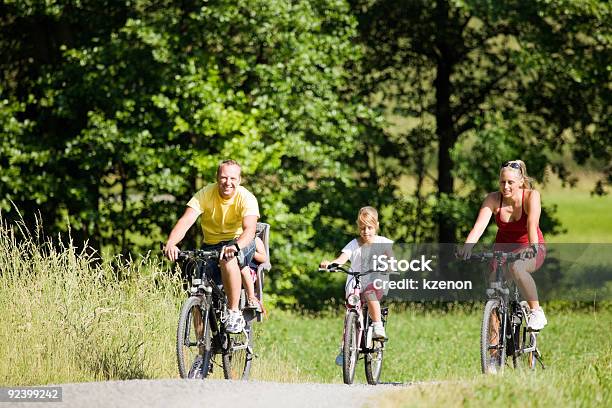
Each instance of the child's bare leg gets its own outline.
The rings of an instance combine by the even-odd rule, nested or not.
[[[368,311],[369,315],[372,320],[373,334],[373,338],[380,339],[386,339],[386,334],[381,317],[381,309],[380,304],[375,295],[374,294],[374,299],[370,298],[367,299]]]
[[[247,265],[247,267],[244,267],[241,271],[243,287],[245,288],[247,299],[251,299],[255,298],[254,287],[253,279],[252,279],[250,271],[250,269]]]
[[[369,315],[373,322],[380,322],[381,320],[381,311],[380,302],[377,300],[372,300],[368,299],[367,302]]]

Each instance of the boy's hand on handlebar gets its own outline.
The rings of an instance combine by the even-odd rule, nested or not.
[[[324,260],[322,261],[321,262],[319,266],[320,269],[327,269],[330,264],[330,261]]]

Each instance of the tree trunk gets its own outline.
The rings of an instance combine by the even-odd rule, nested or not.
[[[452,43],[451,32],[448,28],[448,4],[444,1],[437,1],[437,23],[438,29],[436,43],[439,54],[437,61],[437,73],[434,82],[436,97],[435,115],[436,119],[436,133],[439,145],[438,149],[438,178],[437,182],[438,192],[438,200],[444,194],[453,195],[453,178],[451,172],[453,168],[453,163],[450,156],[450,150],[454,145],[457,139],[454,131],[450,100],[452,90],[450,78],[454,66]],[[451,243],[456,241],[455,233],[456,227],[450,214],[442,212],[438,214],[438,238],[441,243]]]

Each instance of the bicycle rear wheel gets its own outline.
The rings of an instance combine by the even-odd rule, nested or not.
[[[502,326],[502,315],[500,309],[500,299],[492,299],[486,302],[481,329],[481,369],[484,374],[491,374],[502,371],[505,365],[506,351],[503,339]]]
[[[181,378],[204,378],[208,376],[213,352],[211,346],[211,332],[209,320],[202,317],[209,315],[209,308],[203,296],[192,296],[185,301],[181,309],[177,330],[176,352],[179,372]]]
[[[358,359],[359,350],[358,349],[358,330],[357,326],[358,322],[358,318],[356,312],[349,312],[346,316],[344,326],[343,353],[343,379],[345,384],[352,384],[354,380],[355,372]]]
[[[224,376],[226,379],[241,380],[246,380],[249,378],[252,360],[254,356],[253,351],[253,338],[252,321],[247,321],[243,332],[235,334],[228,334],[227,348],[223,352],[222,360]]]

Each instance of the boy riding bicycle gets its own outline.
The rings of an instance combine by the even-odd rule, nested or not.
[[[343,248],[340,255],[332,261],[322,260],[320,264],[320,268],[326,268],[331,264],[341,265],[350,260],[352,271],[358,271],[363,272],[371,270],[372,256],[378,251],[392,257],[391,250],[392,240],[382,236],[376,235],[379,229],[378,212],[374,207],[366,206],[358,211],[357,224],[359,231],[359,237],[352,240]],[[369,315],[373,323],[373,338],[386,339],[386,335],[381,316],[380,300],[384,294],[382,289],[375,289],[374,284],[375,275],[366,275],[362,279],[365,288],[361,293],[362,299],[367,303]],[[349,294],[353,284],[354,277],[348,275],[345,286],[345,297]],[[336,364],[342,365],[342,353],[336,359]]]

